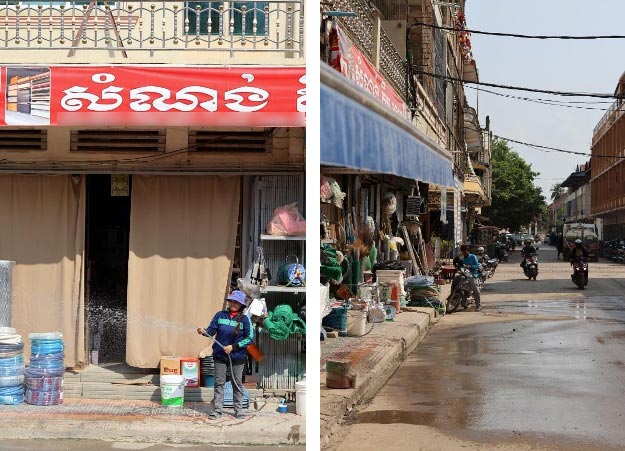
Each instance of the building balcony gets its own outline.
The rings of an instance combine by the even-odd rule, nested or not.
[[[177,1],[157,2],[137,1],[133,2],[97,1],[0,1],[0,48],[3,52],[3,64],[108,63],[144,63],[225,64],[304,65],[304,1],[275,1],[227,2]]]
[[[331,10],[355,12],[357,17],[338,17],[338,23],[352,41],[367,58],[380,72],[385,79],[402,99],[406,102],[407,84],[407,68],[405,55],[402,56],[385,30],[380,27],[379,17],[372,9],[369,2],[362,0],[330,0],[324,8]],[[379,29],[379,43],[377,38]]]
[[[621,99],[617,99],[609,108],[604,114],[593,130],[593,137],[592,141],[593,145],[598,142],[602,135],[615,123],[622,117],[625,110],[625,100]]]
[[[464,178],[464,194],[467,201],[470,205],[477,206],[484,206],[487,202],[487,197],[483,187],[482,181],[479,176],[474,175],[470,175],[466,174]]]

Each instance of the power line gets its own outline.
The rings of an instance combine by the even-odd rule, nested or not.
[[[467,88],[487,93],[498,96],[520,100],[552,106],[588,110],[608,111],[610,108],[602,108],[573,105],[571,103],[579,104],[580,103],[592,104],[605,103],[611,104],[614,102],[565,102],[547,99],[522,97],[500,93],[477,87],[471,86],[466,86]]]
[[[616,96],[612,94],[596,93],[591,93],[569,92],[563,91],[545,90],[533,88],[521,87],[482,82],[465,80],[460,78],[450,77],[444,75],[440,75],[418,70],[414,71],[418,74],[424,75],[448,81],[454,81],[485,86],[507,89],[541,93],[564,96],[575,97],[591,97],[600,98],[619,99],[623,99],[623,96]]]
[[[585,40],[608,39],[625,39],[625,35],[592,35],[588,36],[554,35],[531,35],[508,33],[494,32],[490,32],[478,30],[464,29],[457,29],[459,28],[440,26],[422,22],[417,22],[412,25],[415,26],[421,26],[444,30],[458,32],[465,32],[473,34],[479,34],[504,37],[509,37],[531,39],[537,39],[546,40],[550,39],[571,40]]]
[[[591,154],[563,149],[540,145],[525,142],[516,140],[498,135],[493,134],[493,137],[506,141],[531,147],[541,151],[550,151],[571,154],[595,158],[601,158],[624,159],[625,156],[617,155],[613,155],[597,154],[593,155]]]

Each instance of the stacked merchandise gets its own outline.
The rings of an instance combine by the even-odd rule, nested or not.
[[[406,279],[404,284],[405,290],[408,294],[408,306],[423,307],[431,307],[438,311],[439,314],[444,315],[446,308],[445,301],[440,298],[440,289],[435,283],[434,277],[430,276],[415,275]]]
[[[207,356],[200,359],[200,369],[201,387],[214,387],[215,370],[213,356]]]
[[[31,341],[31,357],[28,369],[26,371],[26,403],[40,405],[54,405],[62,403],[63,395],[64,355],[63,335],[57,331],[49,333],[33,333],[28,336]]]
[[[8,327],[0,327],[0,404],[16,405],[24,402],[24,371],[23,344],[21,340],[21,336],[16,334],[16,330]]]
[[[232,381],[227,381],[224,385],[224,397],[223,406],[227,408],[234,408],[234,394],[232,385]],[[243,408],[248,409],[250,404],[250,398],[248,390],[244,387],[242,387],[243,391]]]

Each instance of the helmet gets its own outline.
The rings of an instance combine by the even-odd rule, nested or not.
[[[481,246],[477,248],[476,251],[479,254],[483,254],[484,252],[484,247]]]
[[[531,244],[531,240],[530,239],[526,239],[525,241],[524,239],[524,243],[525,245],[529,245]]]
[[[575,244],[577,245],[581,245],[582,244],[582,240],[578,238],[578,239],[575,240]]]

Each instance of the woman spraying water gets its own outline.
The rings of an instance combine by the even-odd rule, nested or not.
[[[234,291],[226,297],[227,305],[226,309],[219,312],[215,315],[206,329],[198,328],[197,333],[201,335],[212,337],[215,341],[213,345],[213,356],[215,368],[214,410],[208,415],[212,418],[218,418],[222,415],[227,368],[230,366],[232,381],[235,418],[244,418],[243,403],[244,394],[242,378],[246,354],[246,347],[253,342],[253,329],[250,319],[242,313],[246,306],[246,294],[241,291]]]

